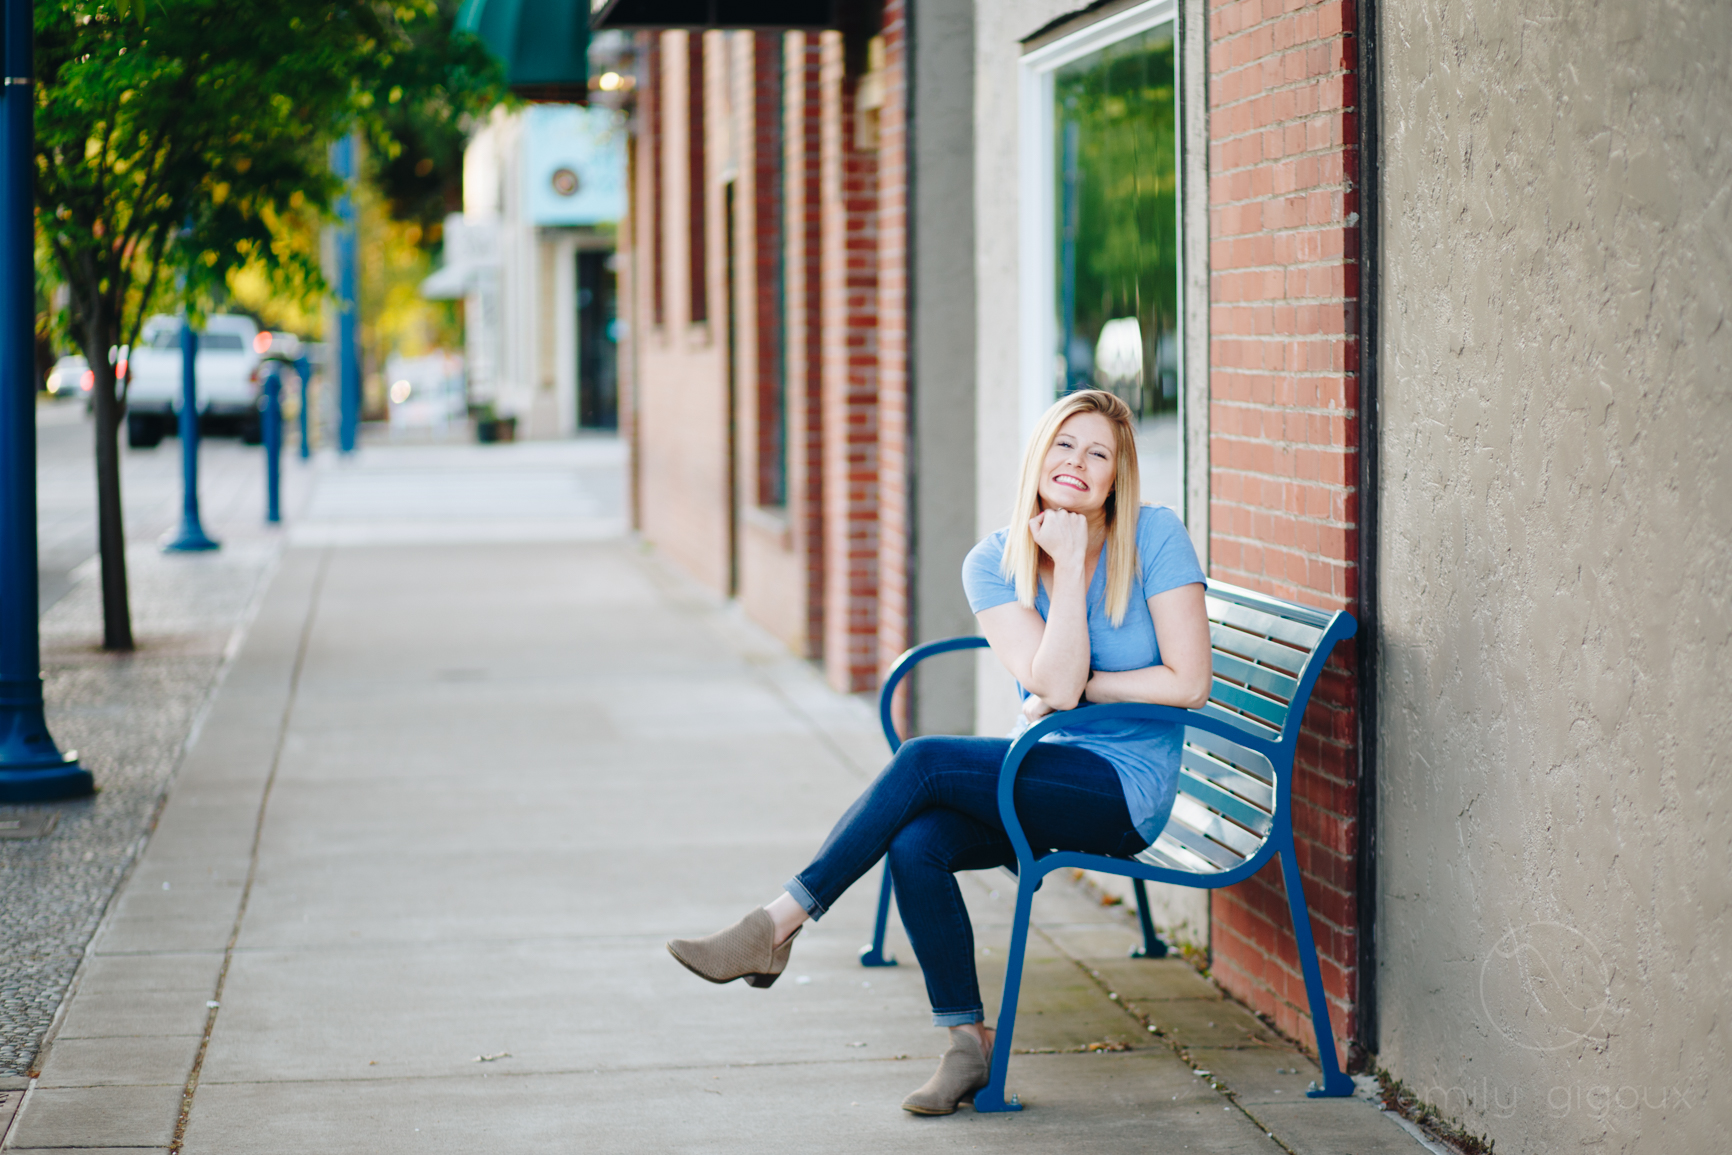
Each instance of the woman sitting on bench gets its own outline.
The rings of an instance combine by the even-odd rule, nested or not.
[[[1094,703],[1143,702],[1195,709],[1209,699],[1212,657],[1202,572],[1184,526],[1170,508],[1141,506],[1133,418],[1128,406],[1108,392],[1089,390],[1065,395],[1044,414],[1024,455],[1011,525],[976,544],[963,565],[964,589],[993,652],[1020,684],[1023,726],[1048,714]],[[813,859],[773,901],[717,934],[667,944],[675,959],[708,981],[770,986],[787,965],[792,940],[805,920],[818,918],[887,852],[898,908],[923,972],[936,1024],[951,1029],[950,1045],[935,1075],[902,1103],[910,1113],[949,1114],[987,1083],[992,1043],[975,972],[972,928],[954,872],[1015,864],[997,802],[998,775],[1012,739],[932,735],[909,740],[840,820]],[[1131,857],[1159,836],[1174,802],[1182,737],[1179,725],[1136,720],[1090,723],[1085,713],[1030,751],[1014,784],[1015,805],[1032,846]]]

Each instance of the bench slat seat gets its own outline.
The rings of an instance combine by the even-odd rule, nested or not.
[[[1297,689],[1297,680],[1280,669],[1246,660],[1224,650],[1216,649],[1214,653],[1213,666],[1215,677],[1226,679],[1274,699],[1283,707],[1282,720],[1284,720],[1285,707]]]
[[[1192,713],[1202,715],[1231,723],[1252,736],[1268,743],[1278,742],[1281,735],[1281,727],[1271,727],[1259,720],[1229,708],[1219,701],[1212,699]]]
[[[1189,763],[1195,755],[1188,749],[1183,752],[1186,762],[1181,771],[1178,788],[1181,793],[1195,799],[1215,812],[1232,819],[1259,836],[1266,836],[1270,827],[1271,813],[1248,802],[1240,795],[1193,771]]]
[[[1264,666],[1285,671],[1296,676],[1303,667],[1307,652],[1259,635],[1255,635],[1222,623],[1211,623],[1211,647],[1218,653],[1237,655]]]
[[[1161,868],[1198,873],[1212,873],[1216,870],[1213,864],[1178,845],[1164,835],[1137,856],[1139,861]],[[1165,957],[1158,953],[1149,953],[1142,957]]]
[[[1214,680],[1210,701],[1253,716],[1278,727],[1284,725],[1288,712],[1286,703],[1259,694],[1217,676]]]
[[[1181,765],[1183,772],[1195,778],[1200,779],[1267,814],[1273,810],[1274,788],[1270,780],[1243,766],[1230,761],[1231,755],[1218,754],[1193,741],[1188,741],[1181,750]]]
[[[1210,862],[1215,870],[1225,872],[1240,866],[1249,855],[1245,853],[1236,853],[1234,849],[1210,837],[1208,830],[1197,827],[1207,825],[1207,821],[1193,813],[1187,814],[1189,799],[1175,799],[1175,815],[1158,840],[1170,840]]]
[[[1044,735],[1062,727],[1067,714],[1053,714],[1027,729],[1012,745],[1000,773],[1000,815],[1017,853],[1017,900],[1010,956],[989,1085],[975,1096],[977,1111],[1020,1110],[1017,1100],[1004,1094],[1033,895],[1045,875],[1061,868],[1082,868],[1133,878],[1148,958],[1166,954],[1148,914],[1146,881],[1215,889],[1247,878],[1278,857],[1307,990],[1323,1080],[1311,1095],[1351,1095],[1354,1084],[1339,1068],[1293,840],[1291,796],[1294,756],[1301,721],[1316,680],[1336,643],[1355,634],[1356,621],[1346,612],[1332,613],[1210,580],[1206,589],[1214,674],[1210,701],[1194,711],[1140,704],[1088,706],[1092,716],[1159,719],[1185,725],[1177,792],[1168,823],[1152,845],[1131,859],[1030,848],[1014,809],[1014,779],[1025,755]],[[896,660],[880,692],[880,719],[893,752],[902,743],[893,723],[892,703],[896,686],[920,662],[937,654],[987,647],[984,637],[957,637],[915,647]],[[893,884],[884,870],[873,943],[861,952],[864,966],[896,965],[882,953]]]

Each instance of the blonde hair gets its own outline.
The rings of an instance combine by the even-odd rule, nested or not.
[[[1062,396],[1043,414],[1026,447],[1001,566],[1002,575],[1014,582],[1020,605],[1033,609],[1038,586],[1040,550],[1028,523],[1042,511],[1039,488],[1044,462],[1064,422],[1078,413],[1099,413],[1114,426],[1116,444],[1114,485],[1104,508],[1107,524],[1106,612],[1113,626],[1121,625],[1139,569],[1136,542],[1140,504],[1140,486],[1133,416],[1128,406],[1116,396],[1103,390],[1084,390]]]

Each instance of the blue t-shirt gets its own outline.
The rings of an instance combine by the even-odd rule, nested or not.
[[[1138,511],[1137,550],[1142,581],[1140,597],[1135,587],[1120,626],[1114,628],[1106,611],[1106,554],[1104,545],[1087,594],[1091,670],[1116,672],[1160,664],[1159,649],[1147,599],[1180,586],[1206,580],[1186,530],[1177,515],[1168,507],[1144,506]],[[1120,719],[1091,723],[1082,709],[1076,719],[1042,740],[1074,744],[1103,756],[1118,772],[1130,815],[1139,834],[1151,844],[1166,824],[1175,797],[1183,728],[1173,723]],[[961,577],[973,613],[1016,601],[1015,583],[1000,573],[1007,531],[999,530],[977,544],[966,557]],[[1036,593],[1035,608],[1045,620],[1050,606],[1044,583]],[[1028,692],[1018,685],[1019,693],[1026,699]]]

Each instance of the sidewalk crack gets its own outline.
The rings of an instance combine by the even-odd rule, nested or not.
[[[273,749],[270,767],[261,794],[250,850],[248,870],[211,999],[207,1003],[207,1018],[191,1069],[184,1086],[180,1108],[169,1148],[169,1155],[181,1155],[196,1093],[224,994],[227,978],[247,912],[251,893],[256,878],[263,831],[272,792],[278,773],[298,694],[298,690],[332,554],[331,548],[322,550],[308,601],[307,613],[299,637],[287,693]]]
[[[1056,938],[1030,919],[1030,930],[1041,937],[1061,956],[1077,968],[1088,982],[1099,989],[1119,1010],[1149,1033],[1146,1037],[1159,1039],[1195,1073],[1199,1073],[1213,1090],[1267,1135],[1274,1144],[1289,1155],[1298,1154],[1244,1104],[1230,1086],[1207,1072],[1199,1072],[1197,1063],[1184,1043],[1172,1035],[1154,1035],[1149,1018],[1113,992],[1098,973],[1064,947]],[[1146,1036],[1139,1032],[1139,1041]]]

